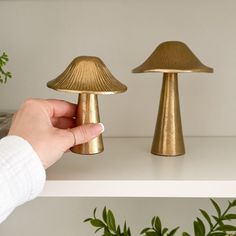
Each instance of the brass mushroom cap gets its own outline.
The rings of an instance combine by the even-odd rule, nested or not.
[[[186,44],[182,42],[176,41],[168,41],[160,44],[146,61],[142,64],[136,68],[131,71],[134,73],[157,72],[162,72],[166,73],[173,72],[205,72],[212,73],[213,69],[201,63],[201,61],[197,58]]]
[[[74,93],[99,94],[112,94],[125,92],[127,89],[127,87],[116,79],[111,73],[100,58],[92,56],[79,56],[73,60],[63,73],[55,79],[48,82],[47,85],[50,88],[60,91],[70,92]]]

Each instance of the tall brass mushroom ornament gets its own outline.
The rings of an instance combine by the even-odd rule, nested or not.
[[[152,146],[151,153],[156,155],[167,156],[176,156],[185,154],[184,142],[182,129],[180,107],[179,103],[178,82],[178,73],[185,72],[203,72],[212,73],[213,69],[204,65],[200,61],[187,46],[187,45],[182,42],[176,41],[168,41],[160,44],[146,61],[138,67],[132,70],[133,73],[160,72],[164,73],[159,106],[159,110],[156,125]]]
[[[74,59],[62,74],[55,79],[48,82],[47,85],[50,88],[60,91],[68,92],[73,93],[79,93],[77,113],[76,120],[76,124],[79,125],[91,123],[100,123],[98,100],[97,95],[113,94],[125,92],[127,88],[124,84],[120,83],[111,73],[105,65],[100,58],[91,56],[81,56]],[[96,154],[102,152],[104,149],[102,135],[100,135],[87,143],[78,145],[71,148],[72,152],[80,154]]]

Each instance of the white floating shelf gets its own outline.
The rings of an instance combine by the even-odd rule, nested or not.
[[[232,198],[236,197],[236,137],[185,137],[186,155],[175,157],[161,157],[150,154],[151,138],[105,138],[105,151],[99,155],[87,156],[83,156],[70,153],[65,154],[64,157],[47,171],[47,181],[44,190],[41,195],[45,197],[53,196],[101,197],[213,197]]]

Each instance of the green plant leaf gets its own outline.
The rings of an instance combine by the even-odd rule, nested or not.
[[[158,236],[160,235],[156,232],[146,232],[146,236]]]
[[[199,218],[197,218],[198,224],[199,224],[199,228],[201,233],[201,235],[205,235],[206,231],[205,233],[205,227],[203,221]]]
[[[191,235],[186,232],[184,232],[183,231],[182,236],[189,236]]]
[[[141,234],[143,234],[150,230],[152,228],[146,227],[148,228],[144,228],[140,233]]]
[[[129,228],[127,230],[126,221],[124,225],[124,231],[123,229],[124,233],[124,236],[129,236],[130,235]]]
[[[164,234],[168,232],[168,228],[164,228],[161,233],[162,236],[166,235]]]
[[[236,231],[236,226],[228,225],[222,225],[224,226],[220,226],[215,230],[224,231]]]
[[[93,226],[98,227],[105,227],[105,225],[101,220],[97,219],[91,219],[90,222]]]
[[[157,231],[157,232],[161,234],[162,226],[160,218],[157,216],[155,218],[155,222],[154,227]]]
[[[236,206],[236,199],[232,201],[230,205],[232,206]]]
[[[155,217],[153,217],[151,222],[153,229],[155,226]]]
[[[93,216],[96,220],[96,214],[97,208],[95,208],[93,212]]]
[[[229,220],[236,219],[236,214],[228,214],[224,216],[220,219],[225,220]]]
[[[219,205],[216,203],[217,202],[212,199],[210,199],[217,212],[219,218],[220,216],[221,218],[221,211]]]
[[[200,222],[197,220],[198,221],[194,221],[194,230],[195,236],[204,236],[204,234],[205,236],[204,231]]]
[[[102,216],[105,223],[107,223],[107,214],[106,205],[103,210]]]
[[[200,209],[201,214],[202,214],[209,224],[211,228],[213,225],[211,221],[210,217],[206,211],[202,209]]]
[[[123,231],[126,232],[127,230],[126,220],[123,227]]]
[[[168,236],[172,236],[176,233],[179,228],[180,227],[177,227],[175,228],[171,231],[169,231],[171,232],[166,235]],[[187,236],[186,234],[185,236]],[[183,232],[183,234],[184,234],[184,233]]]
[[[208,234],[208,236],[225,236],[227,235],[223,232],[215,232]]]
[[[131,236],[131,232],[129,227],[128,230],[128,235]]]
[[[119,224],[116,230],[117,233],[120,234],[121,234],[120,226]]]
[[[103,228],[101,227],[99,228],[96,230],[95,229],[95,233],[96,233]]]
[[[112,236],[112,234],[110,233],[105,233],[101,236]]]
[[[116,230],[116,225],[114,216],[111,210],[108,210],[107,217],[107,224],[110,230],[112,230],[114,233]]]
[[[111,234],[108,228],[106,226],[104,229],[104,233],[107,234],[111,235],[109,234]]]
[[[91,220],[92,220],[92,218],[88,218],[86,219],[82,222],[87,222]]]
[[[202,236],[200,234],[199,225],[198,227],[198,222],[196,221],[194,221],[193,225],[194,223],[194,232],[195,236]]]

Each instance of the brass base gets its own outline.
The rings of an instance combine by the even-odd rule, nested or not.
[[[98,103],[97,95],[93,94],[79,94],[78,104],[77,115],[76,124],[79,125],[87,124],[92,123],[99,123],[100,121]],[[97,154],[103,151],[104,149],[102,135],[99,135],[99,136],[95,138],[89,142],[83,144],[77,145],[71,148],[71,151],[75,153],[87,155]]]
[[[176,156],[185,154],[184,140],[183,137],[181,119],[179,100],[178,86],[178,82],[177,73],[164,73],[163,77],[163,81],[161,95],[160,99],[158,116],[152,146],[151,153],[156,155],[167,156]]]

